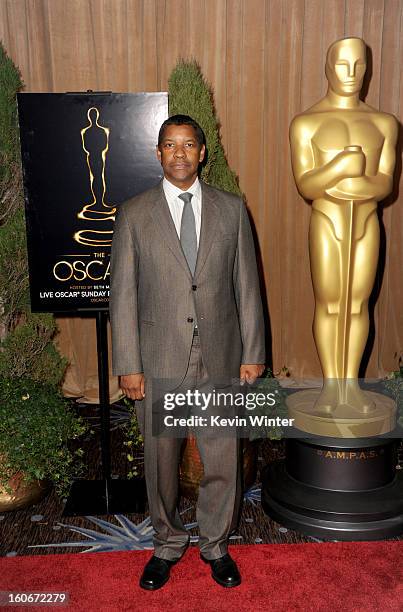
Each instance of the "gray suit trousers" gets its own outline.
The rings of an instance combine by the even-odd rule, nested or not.
[[[239,440],[235,437],[213,437],[197,436],[197,443],[204,470],[204,476],[200,484],[196,513],[200,534],[199,544],[201,552],[206,559],[216,559],[226,554],[228,537],[237,524],[241,498],[241,486],[239,454],[240,450]],[[169,560],[178,560],[184,552],[189,542],[190,536],[183,524],[178,509],[178,487],[180,454],[183,438],[158,437],[152,436],[152,411],[148,401],[148,405],[144,413],[144,420],[140,419],[140,426],[143,431],[144,441],[145,472],[150,515],[155,532],[154,538],[155,556]],[[181,384],[181,388],[194,389],[203,385],[207,380],[207,373],[202,360],[199,337],[195,336],[193,340],[188,367],[185,378]]]

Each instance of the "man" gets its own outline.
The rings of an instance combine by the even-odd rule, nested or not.
[[[189,535],[182,523],[177,509],[178,473],[181,439],[152,436],[152,379],[169,379],[194,388],[207,381],[237,378],[252,382],[264,371],[264,333],[262,309],[252,235],[245,206],[239,197],[213,188],[198,180],[198,168],[205,155],[204,135],[199,125],[187,115],[176,115],[164,121],[159,133],[157,154],[165,176],[159,185],[120,206],[116,221],[112,248],[110,308],[113,346],[113,373],[120,376],[120,387],[128,397],[135,400],[140,427],[144,436],[145,472],[150,513],[154,531],[154,555],[146,565],[139,586],[151,590],[159,589],[169,578],[171,566],[181,558],[189,543]],[[237,586],[241,580],[237,567],[227,551],[228,535],[236,526],[240,500],[238,441],[235,437],[198,437],[198,445],[204,469],[197,505],[201,558],[211,565],[213,579],[221,585],[227,587]]]

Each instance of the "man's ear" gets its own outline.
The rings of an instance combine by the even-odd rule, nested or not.
[[[200,163],[204,160],[206,148],[204,144],[203,144],[200,151],[199,159],[199,163]]]
[[[161,152],[158,145],[156,145],[156,155],[159,162],[161,163]]]

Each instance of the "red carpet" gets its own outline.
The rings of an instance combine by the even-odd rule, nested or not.
[[[69,591],[71,603],[58,609],[90,612],[97,610],[116,612],[122,611],[171,612],[207,612],[265,610],[272,612],[316,611],[371,612],[388,610],[403,611],[403,541],[364,543],[333,543],[281,545],[243,545],[231,547],[231,552],[238,563],[243,576],[242,586],[232,589],[222,589],[210,579],[209,568],[198,559],[198,549],[190,548],[179,564],[173,568],[171,580],[158,592],[146,592],[138,587],[138,577],[145,562],[152,552],[133,552],[70,554],[4,558],[0,559],[0,591]],[[32,611],[55,610],[54,606],[12,606],[9,610]]]

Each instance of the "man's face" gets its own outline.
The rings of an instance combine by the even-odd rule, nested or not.
[[[197,176],[199,163],[203,161],[205,153],[205,146],[201,145],[197,142],[195,130],[191,125],[168,125],[165,130],[162,141],[157,148],[157,156],[162,166],[164,172],[164,176],[172,183],[184,191],[192,185]]]
[[[330,87],[336,94],[347,96],[359,93],[361,89],[366,69],[366,61],[365,46],[361,40],[351,39],[347,39],[334,47],[332,51],[326,67],[326,73]]]

